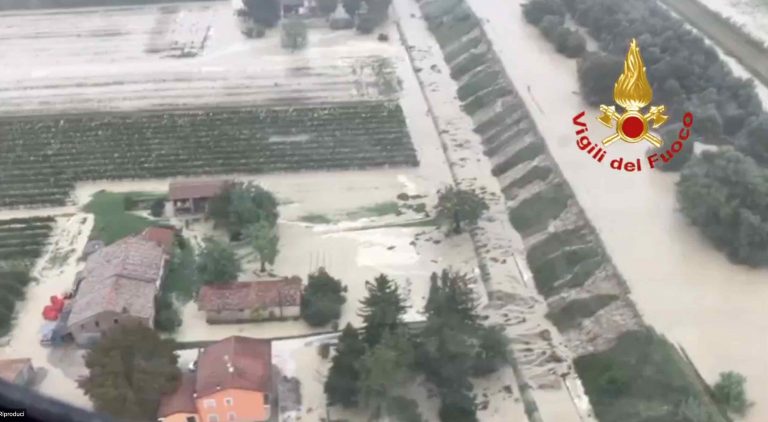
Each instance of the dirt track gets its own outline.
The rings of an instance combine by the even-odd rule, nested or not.
[[[753,75],[755,79],[764,85],[768,85],[768,50],[738,28],[702,4],[695,0],[659,0],[661,4],[670,8],[707,37],[728,54],[732,56]]]

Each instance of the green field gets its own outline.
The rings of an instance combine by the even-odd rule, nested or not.
[[[127,212],[126,207],[126,198],[131,196],[134,193],[117,193],[102,191],[96,193],[91,200],[85,207],[85,211],[89,212],[94,214],[94,225],[91,235],[91,239],[102,240],[107,245],[127,236],[137,234],[153,224],[152,220],[144,217]]]
[[[0,180],[4,191],[0,201],[0,207],[19,205],[63,205],[77,181],[95,180],[136,179],[220,174],[247,173],[417,165],[418,161],[408,133],[402,110],[398,105],[389,103],[359,103],[338,106],[145,113],[76,116],[34,117],[0,121],[3,140],[0,144]]]

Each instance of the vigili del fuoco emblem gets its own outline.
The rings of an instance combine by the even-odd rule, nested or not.
[[[616,132],[602,141],[603,146],[607,146],[619,139],[629,143],[636,143],[645,140],[657,148],[662,146],[663,140],[649,132],[651,121],[654,129],[665,123],[668,117],[664,115],[665,105],[651,106],[647,114],[642,114],[642,109],[652,102],[653,92],[646,75],[646,70],[636,40],[632,39],[624,64],[623,72],[615,83],[614,90],[614,101],[626,110],[620,115],[613,106],[600,105],[600,110],[603,114],[597,118],[603,125],[613,128],[615,123]]]

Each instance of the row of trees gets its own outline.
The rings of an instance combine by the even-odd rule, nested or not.
[[[232,240],[246,239],[259,256],[262,272],[266,272],[266,264],[273,265],[279,250],[279,239],[277,231],[277,221],[279,217],[277,200],[272,193],[257,184],[239,182],[224,190],[210,201],[209,208],[209,215],[218,227],[224,227]]]
[[[349,17],[357,20],[356,29],[362,33],[371,33],[387,19],[391,0],[341,0],[341,6]],[[245,8],[240,14],[248,18],[257,25],[264,28],[271,28],[276,26],[281,18],[281,0],[242,0]],[[306,43],[306,25],[299,21],[290,21],[284,31],[283,37],[290,40],[288,47],[295,48],[303,47],[303,45],[295,45],[297,40],[302,40]],[[329,15],[335,12],[339,5],[339,0],[318,0],[317,5],[317,11],[324,15]],[[263,30],[259,32],[263,35]]]
[[[442,421],[471,422],[477,420],[475,402],[470,377],[490,374],[508,362],[508,340],[500,328],[482,326],[477,311],[477,306],[465,275],[447,270],[431,276],[430,294],[426,305],[427,323],[421,332],[409,331],[402,319],[407,308],[395,282],[385,275],[380,275],[371,282],[366,282],[367,295],[361,302],[362,328],[358,330],[348,324],[342,332],[325,385],[325,390],[329,404],[347,407],[362,407],[369,410],[376,419],[385,416],[404,421],[423,421],[416,403],[402,396],[403,390],[418,375],[424,375],[437,390],[441,400],[440,417]]]
[[[768,209],[761,198],[768,185],[764,170],[759,166],[768,164],[768,118],[756,93],[753,81],[736,77],[714,49],[656,3],[637,0],[618,2],[607,0],[533,0],[524,7],[525,18],[545,31],[569,14],[597,40],[603,52],[588,52],[578,62],[578,75],[582,96],[589,105],[612,104],[614,84],[621,72],[629,40],[634,37],[638,40],[650,82],[654,90],[654,103],[665,104],[670,115],[670,123],[659,132],[668,145],[676,141],[683,113],[690,111],[695,117],[692,136],[669,164],[659,166],[664,171],[683,171],[678,187],[678,201],[685,215],[719,248],[734,262],[752,265],[767,264],[768,228]],[[713,144],[731,145],[735,148],[707,155],[688,164],[693,154],[693,144],[698,141]]]
[[[546,36],[560,46],[557,50],[573,55],[567,52],[565,31],[560,31],[567,12],[597,40],[603,53],[590,53],[583,56],[579,63],[579,78],[584,98],[590,105],[609,104],[613,102],[613,85],[623,69],[623,60],[630,39],[637,37],[654,91],[655,102],[666,104],[673,121],[679,121],[686,111],[691,111],[696,118],[695,135],[709,144],[734,144],[738,149],[761,163],[768,163],[768,116],[764,113],[752,81],[736,77],[713,48],[655,3],[636,0],[617,2],[606,0],[532,0],[524,6],[523,13],[528,22],[538,26]],[[674,161],[685,162],[686,158],[678,158]]]

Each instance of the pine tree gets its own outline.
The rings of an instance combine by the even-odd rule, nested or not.
[[[332,360],[332,364],[324,388],[329,405],[341,405],[345,407],[352,407],[357,406],[360,389],[359,383],[360,373],[357,365],[364,355],[366,350],[365,344],[361,340],[358,332],[351,324],[347,324],[339,338],[335,355]]]
[[[361,378],[360,382],[362,403],[373,412],[375,418],[380,419],[383,415],[387,402],[395,396],[394,392],[409,382],[412,376],[411,370],[414,360],[414,350],[406,328],[402,326],[392,331],[385,331],[378,345],[368,351],[359,364]]]
[[[375,347],[380,341],[385,331],[394,331],[402,322],[402,317],[407,308],[399,292],[397,284],[386,275],[382,274],[375,278],[373,283],[366,281],[367,296],[361,302],[362,308],[359,314],[363,318],[364,329],[363,340],[371,348]]]

